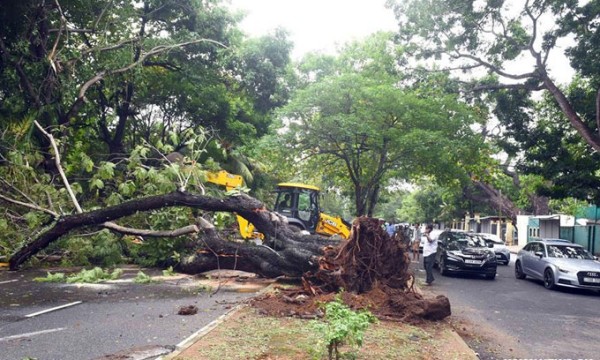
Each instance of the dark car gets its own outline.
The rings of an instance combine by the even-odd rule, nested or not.
[[[438,242],[438,247],[436,255],[436,262],[441,275],[446,275],[450,273],[459,273],[484,275],[488,279],[493,280],[496,276],[497,264],[496,255],[492,248],[487,246],[485,241],[480,237],[465,232],[445,231],[439,235]]]

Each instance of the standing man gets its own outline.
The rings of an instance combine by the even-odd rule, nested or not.
[[[386,224],[386,230],[389,236],[392,237],[394,236],[395,231],[395,227],[391,222]]]
[[[426,285],[429,286],[434,281],[433,272],[433,267],[437,250],[437,240],[431,238],[430,234],[433,229],[433,225],[427,225],[424,233],[423,234],[423,242],[424,240],[423,249],[424,265],[426,272]]]
[[[412,253],[413,255],[412,260],[418,262],[420,258],[420,253],[419,255],[421,238],[420,223],[415,223],[414,226],[413,232],[411,240],[411,245]]]

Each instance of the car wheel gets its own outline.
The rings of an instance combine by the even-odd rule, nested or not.
[[[546,269],[544,272],[544,286],[545,288],[550,290],[555,289],[556,285],[555,284],[553,271],[550,269]]]
[[[487,274],[486,273],[485,278],[489,280],[494,280],[496,277],[496,273],[492,274]]]
[[[448,271],[445,265],[445,261],[443,256],[442,256],[438,265],[439,267],[440,274],[443,276],[447,276],[448,275]]]
[[[518,260],[515,264],[515,277],[518,279],[525,279],[526,277],[526,276],[523,272],[521,264]]]

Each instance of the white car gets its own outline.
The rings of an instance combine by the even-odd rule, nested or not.
[[[506,247],[505,243],[501,239],[501,238],[494,234],[484,233],[474,233],[474,235],[478,236],[484,239],[484,240],[488,246],[493,245],[493,249],[496,255],[497,262],[502,263],[505,265],[509,265],[511,255],[510,250]]]

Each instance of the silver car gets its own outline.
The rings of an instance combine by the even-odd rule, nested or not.
[[[475,233],[473,234],[480,237],[489,245],[493,245],[493,249],[497,258],[497,262],[502,263],[505,265],[508,265],[510,261],[511,255],[510,251],[501,238],[496,235],[492,234],[484,233]]]
[[[554,289],[558,286],[600,290],[600,262],[580,245],[557,239],[550,239],[530,242],[518,252],[515,264],[515,277],[522,280],[527,276],[544,281],[544,286],[548,289]]]

